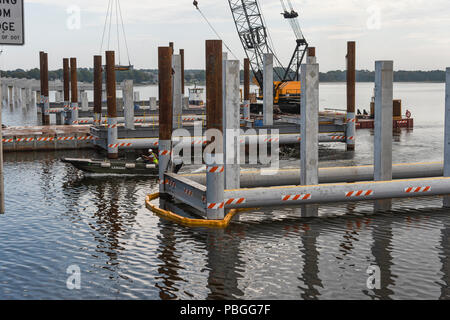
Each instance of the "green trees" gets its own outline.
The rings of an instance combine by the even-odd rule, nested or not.
[[[423,71],[405,71],[402,70],[394,72],[394,82],[445,82],[445,73],[443,70]],[[154,69],[144,69],[138,70],[135,69],[126,71],[117,71],[116,74],[117,83],[127,79],[131,79],[137,84],[157,84],[158,78],[158,71]],[[36,68],[26,71],[22,69],[18,69],[10,71],[1,71],[1,77],[36,79],[40,80],[40,73],[39,69]],[[196,83],[200,85],[205,83],[205,71],[196,69],[187,69],[185,72],[185,80],[186,84],[191,84]],[[335,70],[324,73],[320,73],[320,82],[346,82],[346,71],[339,70]],[[356,82],[373,82],[375,75],[373,71],[365,70],[356,70]],[[93,82],[93,68],[78,68],[78,80],[82,82]],[[63,73],[62,69],[49,71],[49,80],[63,79]],[[243,82],[243,71],[241,71],[241,79]],[[279,80],[275,72],[275,81]],[[278,70],[280,74],[283,74],[282,70]]]

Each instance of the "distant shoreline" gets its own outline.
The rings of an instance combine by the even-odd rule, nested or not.
[[[417,83],[445,83],[445,70],[421,71],[406,71],[400,70],[394,72],[394,82]],[[116,72],[116,79],[119,83],[125,80],[133,80],[136,85],[146,85],[157,84],[158,78],[158,71],[154,69],[134,69],[132,70]],[[6,78],[31,79],[40,80],[40,71],[36,67],[35,69],[27,70],[18,69],[9,71],[2,71],[1,76]],[[325,83],[346,83],[346,71],[340,70],[335,71],[321,72],[319,78],[320,82]],[[185,69],[185,83],[191,85],[204,85],[206,79],[204,70]],[[373,83],[375,79],[375,72],[367,70],[356,70],[356,82],[361,83]],[[93,68],[78,68],[77,73],[78,81],[83,82],[92,83],[93,79]],[[58,70],[49,71],[49,80],[62,80],[64,72],[60,69]],[[277,75],[284,74],[284,70],[280,70],[276,68],[274,70],[274,80],[278,82],[279,78]],[[243,70],[241,70],[241,81],[243,81]],[[296,76],[290,73],[291,78]]]

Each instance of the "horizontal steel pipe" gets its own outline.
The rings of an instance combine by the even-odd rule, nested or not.
[[[300,178],[300,169],[280,169],[276,171],[267,169],[259,170],[241,171],[241,188],[248,188],[297,185]],[[345,167],[335,167],[319,168],[319,183],[354,182],[365,181],[369,181],[373,180],[374,168],[372,164],[367,166]],[[433,162],[430,163],[393,164],[393,179],[407,179],[431,177],[443,177],[443,162]],[[199,173],[197,174],[185,174],[182,176],[198,183],[203,184],[207,183],[205,173]]]
[[[140,138],[138,139],[119,139],[119,148],[127,149],[146,148],[158,145],[158,138]],[[174,146],[181,147],[187,147],[195,145],[206,145],[206,137],[184,137],[180,139],[176,138],[172,139]],[[296,134],[280,134],[279,137],[279,144],[295,144],[299,143],[300,135]],[[323,135],[319,141],[322,142],[345,142],[345,139],[337,139],[333,140],[331,136]],[[241,144],[245,143],[247,145],[252,142],[252,138],[256,141],[257,136],[245,135],[241,137]],[[270,144],[271,137],[267,135],[267,143]],[[265,140],[264,136],[262,139]]]
[[[261,188],[225,190],[225,208],[248,208],[313,204],[362,201],[430,196],[446,195],[450,194],[450,177],[441,177],[439,178],[431,178],[366,182],[315,185],[307,186],[293,186]]]

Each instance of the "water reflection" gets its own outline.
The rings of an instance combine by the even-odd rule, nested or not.
[[[300,247],[303,257],[303,266],[302,273],[299,279],[305,283],[305,287],[300,287],[302,290],[301,295],[302,299],[309,300],[318,299],[320,295],[319,288],[323,288],[322,282],[319,276],[319,257],[320,255],[317,248],[317,240],[320,234],[320,228],[314,227],[304,223],[303,228],[305,232],[300,235],[301,249]]]
[[[380,289],[373,289],[373,294],[369,293],[370,296],[382,299],[391,299],[394,293],[391,288],[395,286],[395,277],[392,273],[391,269],[393,265],[392,249],[393,250],[392,244],[393,234],[391,219],[386,215],[386,219],[378,217],[376,223],[372,223],[372,232],[373,242],[371,247],[371,251],[373,256],[373,264],[379,267],[381,272],[380,277],[381,282],[380,285]]]
[[[441,238],[440,251],[440,261],[442,265],[441,270],[442,276],[442,280],[440,284],[441,291],[439,299],[444,300],[450,299],[450,224],[448,220],[442,220],[443,227],[441,230],[441,235],[440,240]]]

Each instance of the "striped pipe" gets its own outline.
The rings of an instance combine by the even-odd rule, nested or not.
[[[295,204],[295,199],[302,204],[313,204],[364,201],[380,200],[396,198],[405,198],[429,196],[440,196],[450,194],[450,177],[441,177],[439,178],[405,179],[403,180],[379,181],[374,182],[370,181],[353,183],[345,183],[325,184],[305,186],[294,186],[254,188],[247,189],[225,190],[225,198],[229,199],[241,197],[246,199],[246,203],[236,204],[231,204],[225,208],[249,208],[286,205],[289,203]]]
[[[311,194],[298,194],[296,195],[284,195],[280,198],[282,198],[282,201],[295,201],[310,200],[311,198]]]
[[[357,190],[355,191],[350,191],[345,193],[346,197],[365,197],[373,195],[373,190]]]

